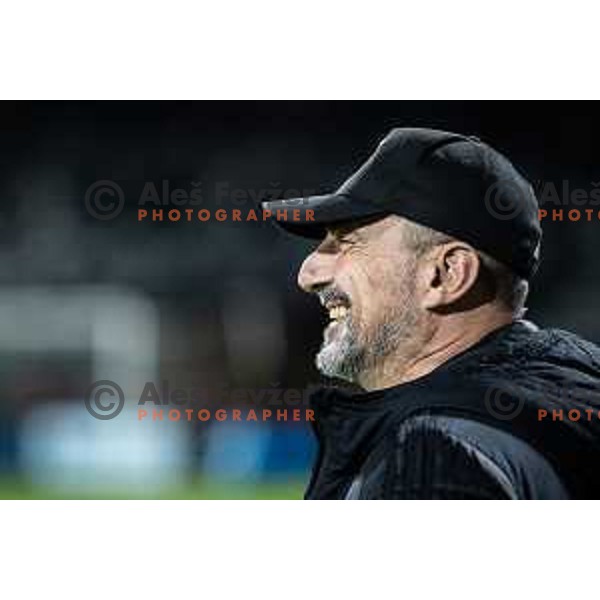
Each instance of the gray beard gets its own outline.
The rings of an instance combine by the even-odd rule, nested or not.
[[[411,334],[416,323],[415,311],[407,310],[402,315],[398,315],[383,322],[378,328],[370,340],[361,340],[358,329],[352,320],[351,316],[346,317],[338,326],[334,339],[330,340],[326,337],[316,358],[316,365],[319,371],[325,376],[339,379],[358,384],[361,374],[376,368],[388,356],[393,353],[399,354],[402,347],[410,344]]]
[[[338,325],[339,330],[334,340],[329,341],[325,338],[315,361],[318,370],[327,377],[337,378],[351,382],[356,381],[357,376],[363,369],[365,352],[358,340],[357,330],[349,316],[343,322]]]

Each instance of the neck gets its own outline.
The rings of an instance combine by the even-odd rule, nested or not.
[[[434,332],[420,341],[418,350],[401,349],[382,360],[372,369],[360,375],[359,383],[365,390],[370,391],[390,388],[425,376],[455,356],[463,352],[480,341],[483,337],[513,321],[512,315],[501,313],[496,315],[484,315],[474,318],[470,317],[467,323],[464,317],[459,317],[438,327]]]

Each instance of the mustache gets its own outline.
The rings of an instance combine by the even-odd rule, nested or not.
[[[348,307],[351,303],[350,297],[346,293],[339,289],[331,286],[315,291],[320,300],[323,305],[324,305],[330,302],[336,302],[348,305]]]

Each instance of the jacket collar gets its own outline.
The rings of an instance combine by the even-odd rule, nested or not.
[[[522,338],[522,334],[537,330],[536,326],[526,321],[516,321],[489,334],[473,346],[448,361],[422,378],[387,389],[368,392],[350,392],[331,387],[318,389],[310,398],[310,406],[314,410],[315,420],[313,425],[319,448],[317,460],[307,495],[321,481],[327,481],[330,489],[321,495],[331,494],[339,498],[339,486],[343,485],[349,476],[357,472],[371,451],[393,427],[389,427],[400,421],[413,411],[426,407],[427,390],[435,384],[443,389],[451,390],[456,379],[453,375],[456,371],[471,369],[482,363],[496,361],[501,356],[512,353],[515,338]]]

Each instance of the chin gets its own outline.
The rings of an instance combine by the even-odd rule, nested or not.
[[[350,347],[336,341],[328,344],[324,344],[316,357],[315,362],[316,366],[320,373],[327,377],[341,379],[350,382],[355,382],[358,374],[358,366],[357,353]]]

